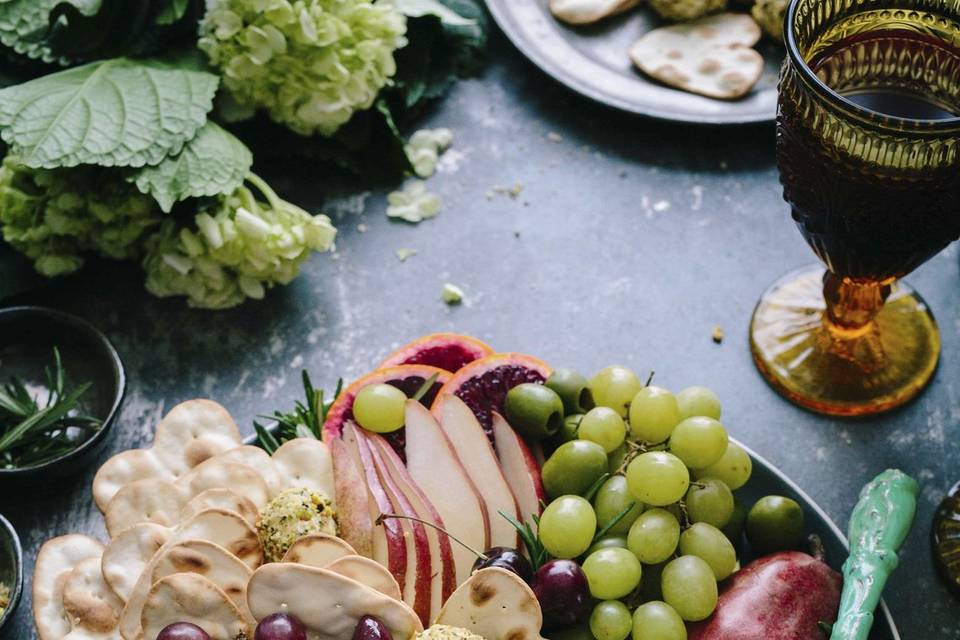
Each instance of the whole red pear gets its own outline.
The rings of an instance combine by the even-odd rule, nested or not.
[[[824,636],[817,624],[822,621],[829,624],[836,620],[843,577],[819,558],[798,551],[788,551],[765,556],[754,561],[722,583],[716,611],[709,619],[690,626],[688,630],[689,640],[823,640]]]

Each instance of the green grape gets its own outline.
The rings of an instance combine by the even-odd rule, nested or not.
[[[680,526],[676,517],[665,509],[655,508],[641,514],[631,526],[627,539],[627,548],[642,562],[646,564],[655,564],[667,560],[676,550],[680,536]]]
[[[689,471],[682,461],[671,453],[657,451],[643,453],[630,462],[627,469],[626,476],[631,493],[645,505],[664,506],[676,502],[685,494],[689,485]]]
[[[714,464],[694,472],[694,476],[698,478],[705,477],[712,477],[723,481],[731,490],[735,491],[746,484],[752,474],[752,461],[748,453],[736,442],[729,441],[727,448],[722,457]]]
[[[627,548],[627,537],[624,535],[606,535],[593,543],[593,544],[588,550],[585,555],[589,555],[598,550],[609,548]]]
[[[588,386],[596,406],[604,406],[614,409],[624,418],[627,414],[627,406],[642,387],[640,380],[632,371],[624,367],[615,365],[604,368],[591,379]]]
[[[689,555],[698,557],[705,561],[711,568],[717,581],[721,581],[731,575],[736,568],[737,560],[736,552],[730,540],[718,529],[708,524],[700,522],[694,524],[681,534],[679,542],[679,547],[681,555]]]
[[[664,569],[661,578],[661,586],[665,602],[675,609],[683,620],[691,622],[703,620],[712,614],[716,607],[718,598],[718,586],[711,567],[703,560],[695,556],[682,556],[669,562]]]
[[[643,505],[630,493],[626,478],[621,475],[614,475],[604,482],[598,491],[593,502],[595,511],[597,516],[598,528],[602,529],[626,509],[630,508],[626,515],[607,531],[611,535],[626,534],[630,529],[632,524],[643,511]]]
[[[633,625],[632,636],[633,640],[687,640],[687,632],[683,620],[674,608],[661,601],[654,600],[645,603],[636,609],[633,615]]]
[[[542,513],[539,525],[539,537],[546,550],[555,558],[569,559],[578,557],[590,547],[596,532],[596,516],[590,503],[582,497],[569,495],[560,497],[548,505]]]
[[[606,453],[600,445],[584,440],[575,440],[559,446],[542,467],[542,479],[545,490],[550,497],[555,498],[565,495],[580,495],[587,491],[602,476],[607,472],[609,461]]]
[[[629,415],[630,427],[634,436],[641,440],[651,443],[659,443],[667,440],[673,430],[681,420],[677,400],[670,391],[654,386],[649,386],[640,390],[634,397],[630,405]]]
[[[765,496],[756,502],[747,514],[746,525],[747,538],[755,553],[764,554],[794,548],[800,543],[804,528],[804,513],[797,501],[781,496]]]
[[[579,424],[578,437],[601,445],[607,454],[611,453],[624,443],[626,432],[626,428],[623,418],[615,411],[607,407],[596,407],[585,414]]]
[[[624,640],[630,635],[632,628],[632,616],[625,604],[617,600],[609,600],[599,603],[594,609],[589,620],[590,629],[595,640]]]
[[[365,429],[378,433],[389,433],[395,431],[405,425],[405,406],[407,398],[405,394],[397,388],[387,384],[371,384],[361,389],[356,395],[352,409],[354,417],[359,425]]]
[[[708,467],[721,459],[728,446],[728,436],[726,430],[720,422],[712,418],[702,417],[692,417],[684,420],[677,425],[670,436],[670,451],[684,462],[689,468],[700,469]]]
[[[684,389],[676,395],[681,419],[698,416],[704,416],[719,420],[721,416],[721,405],[718,396],[710,389],[700,386],[694,386]]]
[[[685,500],[689,517],[692,522],[704,522],[718,528],[723,528],[729,521],[734,511],[734,500],[732,492],[723,482],[714,478],[703,478],[697,482],[703,486],[692,485],[686,495]]]
[[[595,598],[603,600],[610,600],[622,598],[631,593],[640,584],[642,569],[641,564],[637,557],[627,549],[617,548],[605,548],[597,551],[588,556],[581,566],[586,575],[591,593]]]

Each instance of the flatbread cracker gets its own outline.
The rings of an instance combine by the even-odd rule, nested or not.
[[[93,483],[93,497],[102,512],[122,486],[135,481],[155,477],[159,477],[172,481],[213,456],[238,446],[241,442],[239,430],[229,413],[219,404],[210,400],[196,399],[176,405],[161,421],[157,428],[153,446],[149,448],[125,451],[112,457],[98,470]]]
[[[82,563],[88,560],[99,560],[104,550],[103,544],[86,536],[73,534],[51,539],[42,546],[38,554],[33,575],[32,595],[33,605],[33,616],[39,640],[62,640],[71,630],[71,625],[63,605],[63,593],[67,576]]]
[[[163,578],[152,586],[145,600],[141,621],[143,630],[140,638],[153,640],[163,628],[175,622],[188,622],[201,627],[214,640],[234,640],[240,636],[253,638],[253,625],[232,602],[223,591],[207,578],[195,573],[178,573]]]
[[[761,77],[764,64],[762,56],[751,47],[759,40],[761,33],[756,23],[748,15],[724,13],[684,23],[660,28],[647,33],[631,47],[629,54],[635,65],[645,73],[675,88],[713,98],[735,99],[747,94]]]
[[[247,586],[252,570],[232,554],[215,543],[204,540],[192,539],[178,543],[168,548],[160,554],[155,561],[151,580],[153,585],[166,576],[178,573],[195,573],[203,576],[220,588],[244,615],[245,619],[252,620],[247,603]]]
[[[111,540],[103,551],[101,568],[104,578],[115,594],[124,602],[128,601],[140,575],[152,559],[171,537],[172,530],[153,523],[141,523],[122,532]]]
[[[66,576],[63,588],[63,608],[71,625],[71,632],[63,639],[78,640],[84,639],[120,640],[118,628],[119,615],[123,605],[104,580],[101,570],[100,558],[93,557],[82,562]]]
[[[248,585],[248,601],[254,617],[258,620],[278,611],[285,610],[299,619],[307,627],[307,640],[351,640],[359,620],[366,615],[374,616],[382,622],[395,640],[408,640],[424,629],[418,617],[409,606],[356,581],[325,569],[292,563],[273,563],[262,566],[255,571]]]
[[[281,562],[297,563],[315,567],[322,568],[343,557],[351,555],[356,555],[356,551],[345,541],[335,536],[322,533],[317,533],[304,536],[291,543]]]
[[[549,0],[549,8],[554,17],[569,24],[576,25],[590,24],[611,16],[630,10],[639,4],[641,0]]]
[[[525,582],[514,573],[501,568],[491,567],[477,571],[450,596],[436,620],[437,624],[464,628],[488,640],[541,640],[540,632],[543,622],[542,611],[535,594]]]
[[[238,494],[231,490],[219,488],[221,489],[209,489],[201,493],[189,501],[184,507],[179,517],[181,522],[188,520],[199,512],[207,509],[214,508],[235,512],[254,527],[259,514],[257,507],[247,498]]]

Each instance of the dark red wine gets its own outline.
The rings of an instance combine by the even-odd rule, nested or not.
[[[943,120],[959,116],[930,101],[923,96],[914,94],[891,91],[876,90],[853,94],[844,94],[846,98],[856,104],[878,113],[893,117],[926,120]]]

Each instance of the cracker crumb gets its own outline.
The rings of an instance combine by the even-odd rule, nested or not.
[[[461,288],[451,283],[448,282],[443,285],[441,292],[441,299],[449,306],[461,304],[465,294]]]
[[[725,334],[723,328],[719,325],[715,325],[712,330],[711,335],[713,341],[718,344],[722,344]]]

